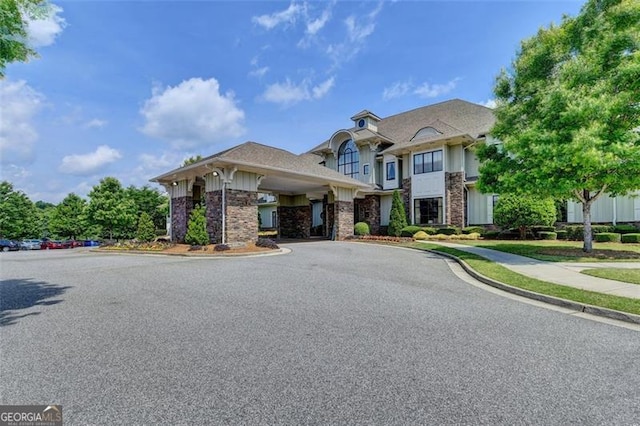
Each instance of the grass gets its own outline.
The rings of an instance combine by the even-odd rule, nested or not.
[[[594,243],[594,249],[592,253],[586,253],[582,251],[582,242],[537,240],[533,241],[510,241],[490,240],[464,241],[455,241],[456,242],[510,253],[545,261],[556,262],[609,262],[624,261],[640,262],[640,244],[602,243]]]
[[[570,300],[581,303],[597,306],[633,314],[640,315],[640,300],[598,293],[550,283],[516,273],[483,257],[451,248],[427,243],[409,243],[404,246],[423,250],[428,249],[453,255],[463,260],[473,269],[483,275],[508,285],[538,293]]]
[[[609,279],[623,282],[628,283],[636,284],[640,285],[640,269],[629,269],[607,268],[598,268],[594,269],[589,269],[581,271],[581,273],[592,276],[596,277]]]

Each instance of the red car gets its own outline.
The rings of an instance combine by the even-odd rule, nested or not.
[[[62,241],[54,240],[45,240],[47,241],[43,241],[41,245],[41,249],[60,249],[67,248]]]

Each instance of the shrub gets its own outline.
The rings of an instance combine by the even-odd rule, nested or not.
[[[513,194],[505,194],[500,197],[494,209],[494,223],[503,228],[516,228],[519,230],[521,239],[525,239],[527,230],[534,226],[552,226],[556,219],[556,208],[553,199],[549,198],[543,199],[529,196],[525,196]]]
[[[498,239],[500,235],[500,231],[495,230],[485,231],[484,238],[487,239]]]
[[[614,226],[612,231],[616,233],[625,234],[636,233],[640,232],[640,229],[632,225],[628,224],[622,224]]]
[[[468,234],[477,233],[481,235],[485,232],[485,229],[483,227],[479,226],[470,226],[462,229],[462,234]]]
[[[407,224],[406,214],[402,200],[400,194],[396,189],[393,193],[392,205],[390,214],[390,218],[388,228],[388,234],[397,237],[401,235],[401,230],[408,225]]]
[[[552,226],[535,226],[531,227],[531,233],[532,231],[534,237],[537,238],[543,238],[538,234],[541,232],[554,232],[555,228]]]
[[[621,242],[624,243],[640,243],[640,233],[627,233],[629,234],[625,234],[621,235]]]
[[[225,244],[216,244],[214,247],[214,251],[226,251],[231,249],[231,247],[229,245]]]
[[[273,240],[266,238],[258,238],[258,239],[255,244],[258,247],[263,247],[273,249],[279,249],[279,246]]]
[[[156,236],[155,227],[153,222],[151,218],[148,213],[142,212],[140,216],[138,221],[138,225],[136,235],[136,239],[142,242],[149,242],[153,241]]]
[[[618,244],[621,240],[621,234],[617,233],[605,232],[601,232],[603,233],[596,233],[595,236],[595,241],[598,242],[618,242]]]
[[[557,234],[556,232],[548,231],[539,231],[538,233],[538,237],[543,240],[556,240],[557,238]]]
[[[188,229],[185,238],[185,242],[192,245],[207,245],[209,242],[209,236],[206,229],[205,207],[199,205],[191,212],[188,224]]]
[[[408,225],[410,226],[405,226],[401,231],[400,236],[405,237],[413,237],[414,234],[422,230],[420,226],[412,225]]]
[[[354,225],[354,231],[355,235],[360,235],[360,236],[364,235],[368,235],[370,234],[370,230],[369,225],[365,222],[359,222]]]
[[[567,225],[562,229],[567,231],[567,240],[582,241],[584,238],[584,226],[580,225]],[[592,233],[594,236],[593,238],[595,239],[595,233],[607,233],[613,231],[613,227],[609,225],[592,225]]]
[[[464,235],[465,238],[463,239],[475,240],[479,239],[481,236],[481,234],[476,232],[474,232]]]
[[[415,240],[424,240],[428,239],[428,234],[425,232],[421,230],[412,235]]]
[[[454,227],[442,227],[444,228],[439,228],[436,230],[436,234],[449,235],[456,235],[461,233],[460,228]]]
[[[435,229],[437,228],[429,227],[422,227],[419,229],[430,235],[435,235],[437,230]]]
[[[559,230],[555,231],[557,236],[557,239],[560,240],[566,240],[567,238],[568,233],[567,231],[562,229],[563,230]]]

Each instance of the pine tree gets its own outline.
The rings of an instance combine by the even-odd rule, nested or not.
[[[209,236],[206,229],[205,207],[199,205],[191,212],[190,216],[187,233],[185,236],[185,242],[192,245],[207,245],[209,242]]]
[[[395,190],[393,194],[392,204],[388,229],[388,234],[392,236],[401,236],[401,230],[408,225],[405,211],[404,207],[399,191]]]
[[[155,237],[155,227],[153,222],[151,218],[148,213],[142,212],[139,219],[136,237],[139,241],[144,242],[151,242]]]

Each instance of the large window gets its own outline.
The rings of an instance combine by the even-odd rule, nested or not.
[[[417,224],[441,224],[443,221],[443,200],[442,196],[437,198],[427,198],[414,200],[414,219]]]
[[[395,180],[396,176],[395,171],[395,162],[391,161],[393,162],[387,162],[386,165],[386,180]]]
[[[428,153],[415,154],[413,158],[414,162],[413,164],[414,170],[414,174],[420,174],[434,172],[443,170],[443,153],[441,149],[437,151],[427,152]]]
[[[338,153],[338,171],[346,175],[357,179],[359,175],[359,153],[357,147],[353,141],[349,139],[340,146]]]

